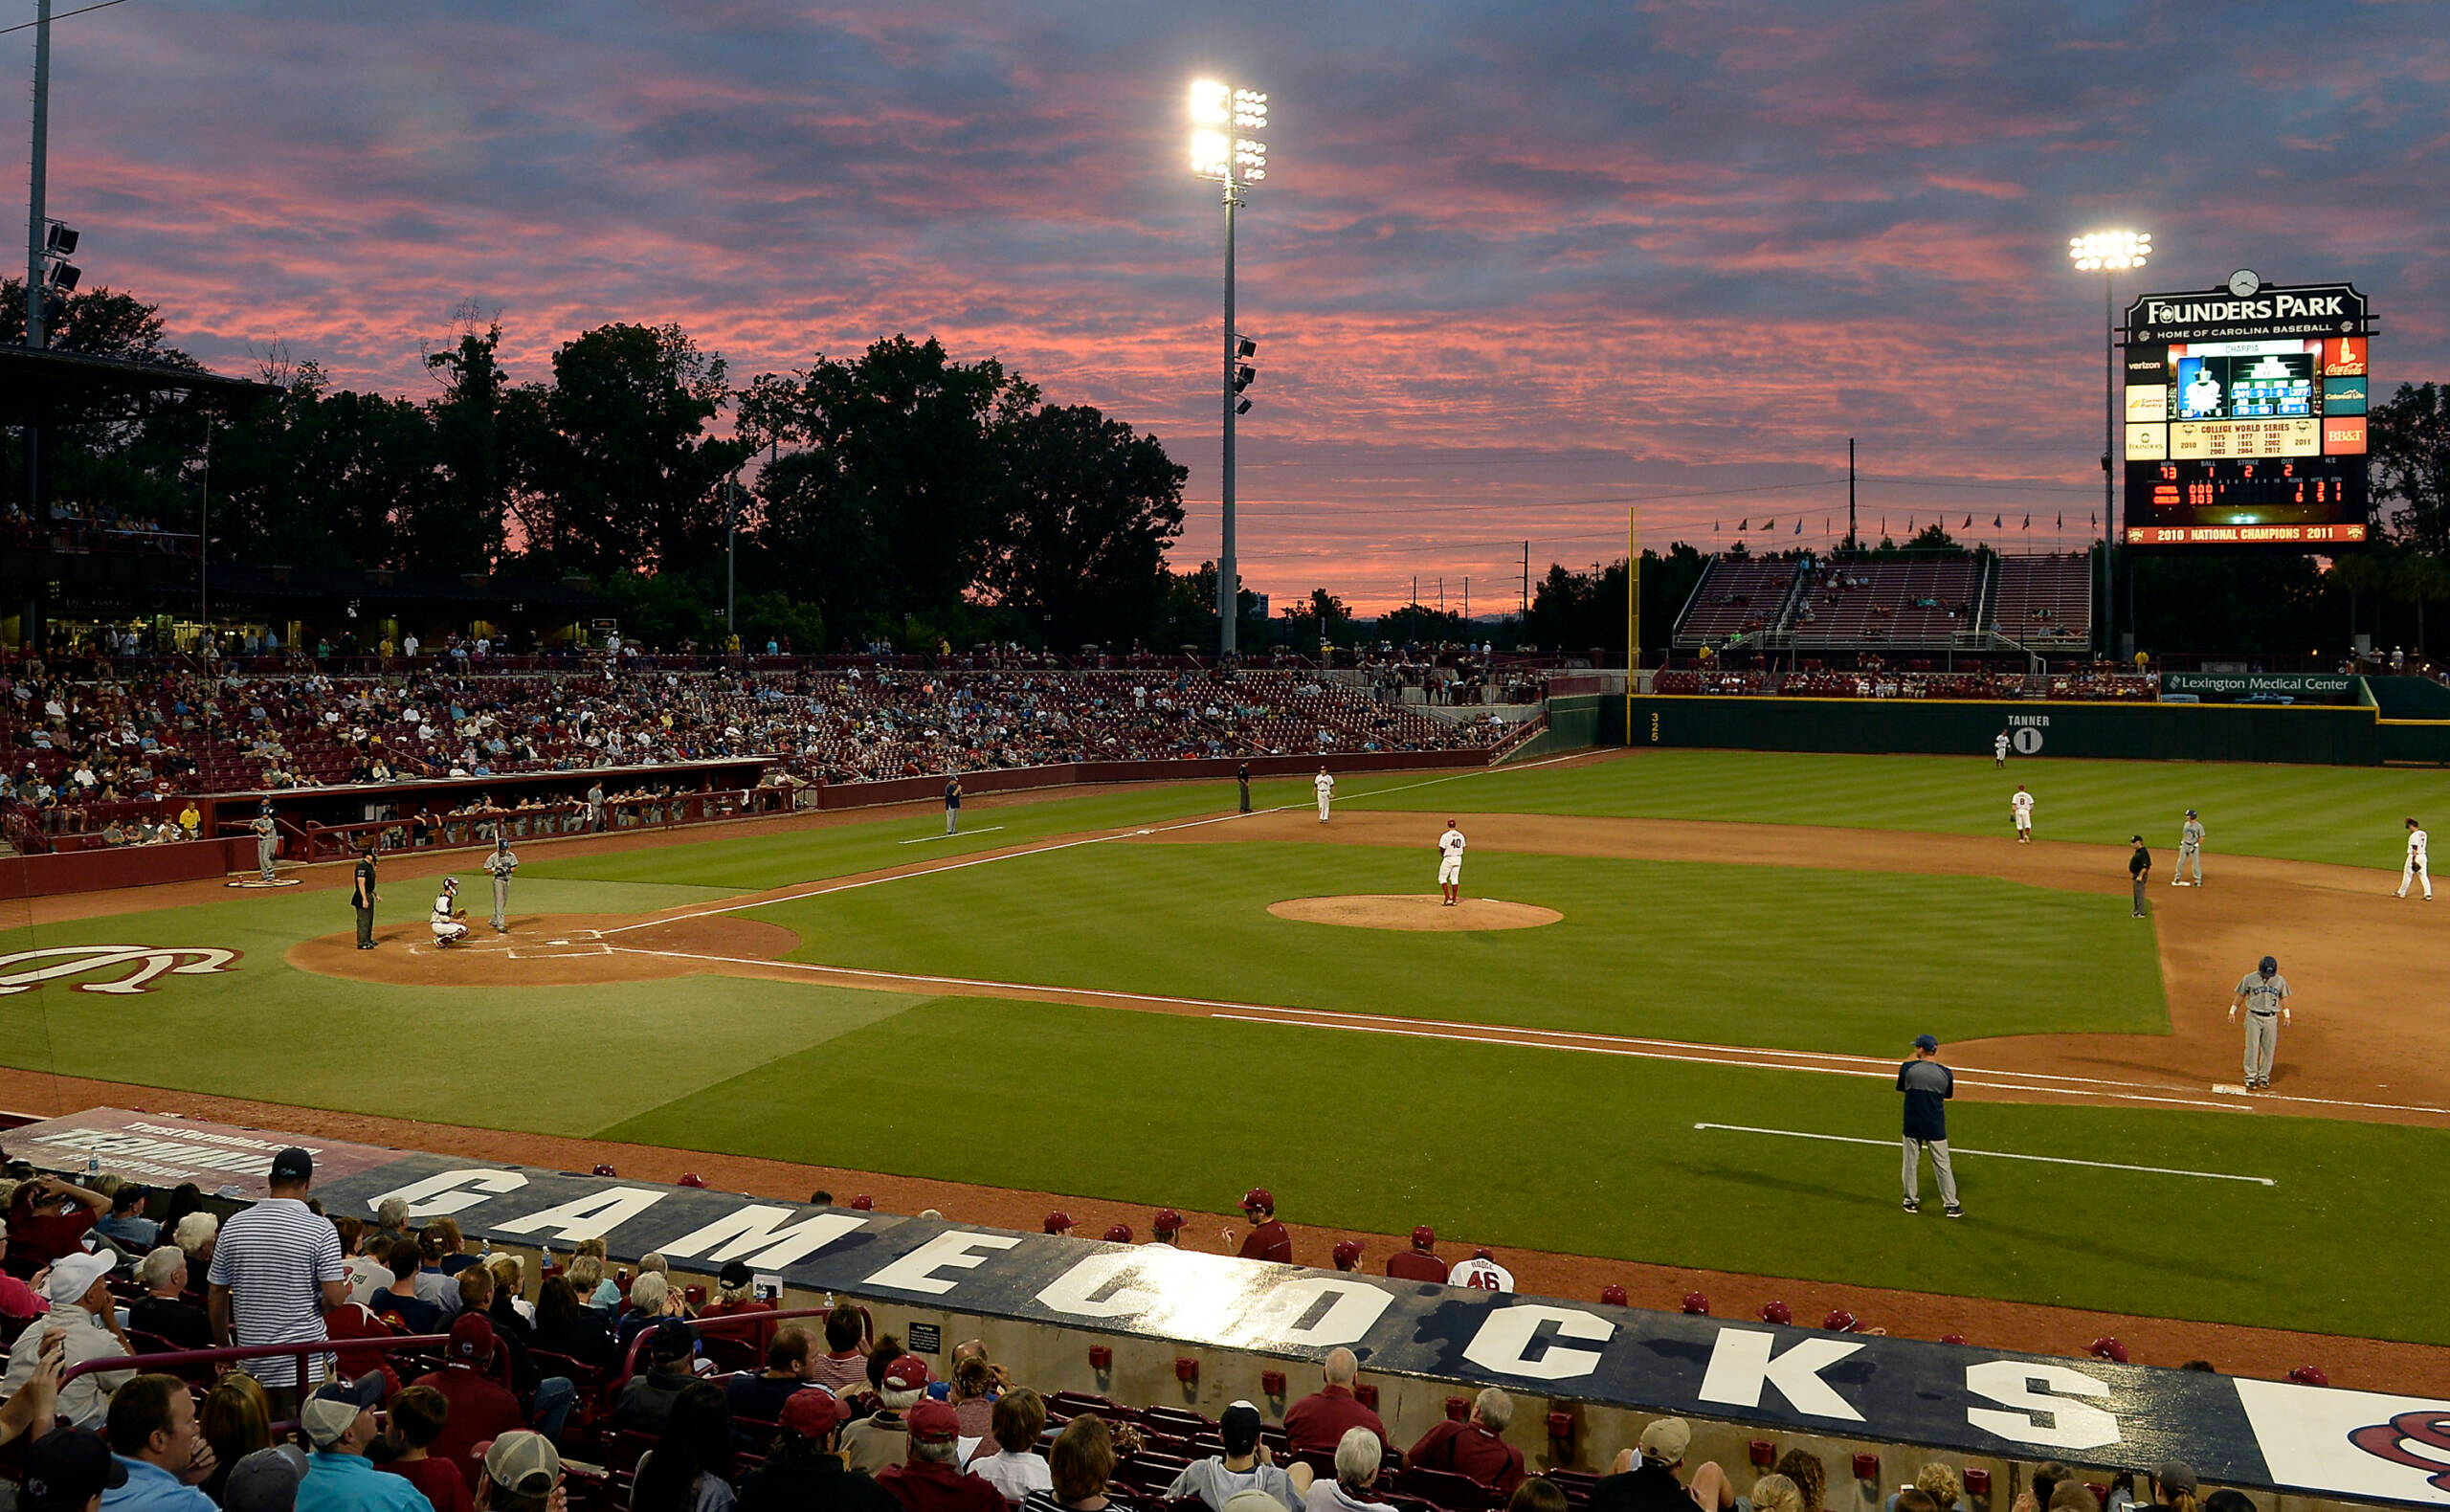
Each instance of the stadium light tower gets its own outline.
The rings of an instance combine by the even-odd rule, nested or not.
[[[1266,178],[1266,145],[1253,135],[1267,127],[1268,95],[1207,78],[1192,83],[1190,97],[1192,170],[1196,176],[1221,184],[1225,226],[1221,472],[1221,543],[1217,565],[1220,656],[1236,655],[1238,604],[1235,507],[1236,479],[1235,427],[1236,415],[1251,406],[1241,392],[1257,375],[1242,360],[1256,354],[1256,344],[1242,339],[1236,330],[1235,214],[1247,189]]]
[[[2121,230],[2096,233],[2069,238],[2068,254],[2075,268],[2083,272],[2100,271],[2105,277],[2105,445],[2102,461],[2105,489],[2104,521],[2104,588],[2102,647],[2105,656],[2116,658],[2115,592],[2114,460],[2116,456],[2116,348],[2117,327],[2114,300],[2114,278],[2117,270],[2145,267],[2152,250],[2150,233]]]

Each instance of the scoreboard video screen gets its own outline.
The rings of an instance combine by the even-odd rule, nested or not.
[[[2348,284],[2266,288],[2242,272],[2217,293],[2144,296],[2128,308],[2126,351],[2126,544],[2133,546],[2257,545],[2305,548],[2365,540],[2369,496],[2365,426],[2369,390],[2370,313],[2364,297]]]

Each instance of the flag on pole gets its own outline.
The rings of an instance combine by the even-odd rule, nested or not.
[[[1739,525],[1736,528],[1739,533],[1745,532],[1748,530],[1748,517],[1739,522]]]
[[[1765,521],[1764,528],[1765,532],[1772,532],[1775,528],[1774,518]]]
[[[2032,526],[2032,517],[2028,512],[2023,518],[2021,528],[2029,532]]]
[[[1973,523],[1972,517],[1970,512],[1966,518],[1962,528],[1970,530],[1972,526]]]
[[[2063,532],[2064,525],[2063,511],[2058,516],[2057,526],[2058,530]]]
[[[1797,517],[1794,524],[1793,534],[1799,536],[1803,531],[1804,523],[1801,517]]]
[[[2003,528],[2003,512],[1998,514],[1994,514],[1993,528]]]

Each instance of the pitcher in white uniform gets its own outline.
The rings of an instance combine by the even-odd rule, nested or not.
[[[1446,828],[1438,842],[1440,856],[1437,878],[1441,890],[1443,906],[1456,906],[1459,901],[1459,878],[1462,856],[1467,842],[1456,820],[1450,818]]]
[[[1319,820],[1323,824],[1328,822],[1332,798],[1335,787],[1335,779],[1324,764],[1314,779],[1314,788],[1317,798]]]
[[[2406,850],[2401,880],[2394,896],[2403,899],[2407,894],[2411,881],[2420,882],[2423,898],[2430,901],[2433,895],[2427,864],[2428,836],[2416,818],[2410,816],[2405,822],[2407,833]]]

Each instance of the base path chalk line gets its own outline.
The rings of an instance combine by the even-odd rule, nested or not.
[[[949,832],[940,834],[928,834],[897,842],[902,845],[927,843],[945,839],[960,838],[966,835],[974,835],[1000,832],[1007,827],[998,825],[959,832]]]
[[[1230,822],[1252,815],[1229,813],[1150,828],[1124,829],[1106,833],[855,880],[826,883],[798,892],[635,922],[601,931],[608,936],[636,929],[736,913],[858,889],[1111,841]],[[1503,767],[1483,767],[1357,795],[1365,797],[1499,771],[1519,771],[1581,758],[1578,754]],[[1286,812],[1301,805],[1280,805],[1260,812]]]
[[[1980,1150],[1951,1146],[1949,1154],[2009,1159],[2030,1162],[2235,1182],[2272,1188],[2278,1186],[2275,1178],[2105,1162],[2015,1152]],[[1719,1130],[1895,1148],[1899,1141],[1699,1122],[1692,1126],[1697,1130]]]
[[[1038,994],[1204,1011],[1203,1016],[1222,1021],[1362,1033],[1520,1049],[1533,1049],[1890,1080],[1896,1076],[1895,1064],[1820,1053],[1708,1045],[1698,1042],[1622,1040],[1583,1033],[1392,1019],[1324,1010],[1308,1010],[1104,989],[1019,983],[617,945],[618,953],[852,978],[886,985],[983,989],[1020,995]],[[1993,1072],[1997,1079],[1977,1083],[1988,1089],[2087,1100],[2171,1104],[2238,1112],[2238,1104],[2120,1090],[2097,1082],[2055,1087]],[[1854,1066],[1815,1063],[1854,1058]]]

